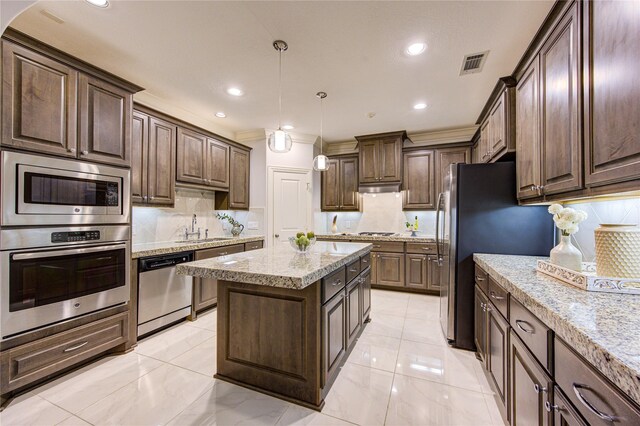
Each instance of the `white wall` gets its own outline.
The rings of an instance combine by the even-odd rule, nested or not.
[[[588,214],[588,219],[579,225],[580,228],[578,232],[572,236],[573,243],[580,249],[583,254],[583,261],[595,262],[595,242],[594,231],[601,223],[614,224],[631,224],[640,225],[640,196],[635,198],[616,200],[594,201],[575,203],[564,203],[565,207],[569,207],[584,211]]]
[[[321,234],[330,233],[333,219],[337,215],[338,232],[353,233],[375,231],[401,233],[406,232],[405,222],[409,221],[413,224],[417,215],[419,224],[418,233],[427,236],[435,236],[435,211],[411,211],[403,212],[402,207],[402,195],[398,193],[385,193],[383,194],[363,194],[361,199],[362,207],[361,212],[328,212],[319,214],[320,218],[316,223],[315,232]]]

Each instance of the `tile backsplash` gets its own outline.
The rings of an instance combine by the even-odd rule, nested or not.
[[[434,235],[435,223],[435,211],[411,211],[403,212],[402,207],[402,197],[400,193],[384,193],[382,194],[362,194],[362,212],[332,212],[318,213],[315,219],[317,233],[330,233],[333,219],[337,215],[337,222],[338,232],[353,233],[372,231],[401,233],[406,231],[405,222],[409,221],[413,224],[417,215],[419,224],[418,233],[430,236]]]
[[[640,197],[626,199],[595,201],[572,203],[563,204],[564,206],[584,211],[588,214],[588,218],[579,225],[580,228],[578,232],[572,236],[573,243],[580,249],[583,254],[583,261],[595,262],[595,241],[594,230],[604,223],[611,224],[631,224],[640,225]]]
[[[197,219],[196,229],[200,227],[202,238],[206,228],[209,236],[215,236],[230,235],[230,227],[228,223],[218,220],[215,216],[217,212],[214,207],[214,192],[179,189],[176,192],[175,206],[170,208],[140,207],[133,207],[132,212],[132,244],[155,242],[175,241],[183,238],[185,227],[191,227],[192,216],[196,213]],[[253,209],[249,211],[237,212],[227,211],[227,213],[246,226],[243,235],[263,235],[264,212],[260,209]],[[250,221],[255,222],[257,230],[249,230],[247,225]]]

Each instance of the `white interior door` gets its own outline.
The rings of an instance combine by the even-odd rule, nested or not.
[[[273,193],[271,205],[272,221],[272,242],[276,244],[287,240],[290,236],[295,236],[296,232],[309,230],[311,225],[312,198],[311,179],[311,170],[283,169],[274,169],[272,173]]]

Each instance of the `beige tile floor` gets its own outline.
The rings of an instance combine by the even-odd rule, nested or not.
[[[196,322],[185,322],[145,339],[129,354],[104,358],[14,399],[0,415],[1,426],[20,425],[207,425],[350,425],[503,425],[491,391],[474,354],[449,348],[443,340],[438,324],[438,303],[435,297],[374,290],[372,294],[372,320],[360,337],[329,394],[324,409],[320,413],[212,378],[215,373],[216,310],[201,315]]]

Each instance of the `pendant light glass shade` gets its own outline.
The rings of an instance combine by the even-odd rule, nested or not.
[[[268,142],[268,146],[271,151],[278,153],[285,153],[291,150],[292,146],[292,140],[289,134],[283,130],[278,129],[269,136]]]
[[[329,161],[328,157],[322,154],[323,148],[323,99],[327,97],[327,94],[324,92],[319,92],[315,95],[320,99],[321,114],[320,127],[320,140],[321,144],[320,149],[320,154],[315,157],[313,163],[313,169],[320,172],[329,170]]]
[[[282,129],[281,122],[282,98],[282,53],[288,49],[287,43],[281,40],[277,40],[272,43],[274,47],[279,53],[279,118],[278,116],[279,124],[278,129],[269,136],[268,141],[268,146],[270,150],[276,153],[285,153],[290,151],[292,147],[292,140],[290,135]]]

